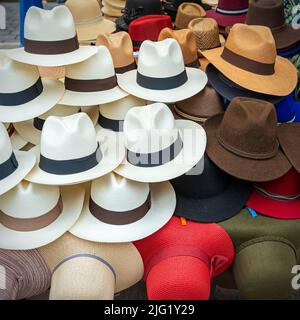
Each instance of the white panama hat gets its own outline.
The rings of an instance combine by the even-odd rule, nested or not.
[[[126,158],[122,164],[114,170],[118,174],[132,180],[151,183],[165,181],[175,178],[184,174],[192,169],[200,160],[204,154],[206,146],[206,134],[203,128],[198,124],[192,121],[186,120],[175,120],[171,111],[164,103],[156,103],[141,107],[132,108],[127,114],[124,123],[124,140],[126,151]]]
[[[67,105],[74,105],[87,106],[111,102],[125,97],[129,94],[122,90],[118,85],[112,58],[108,49],[104,46],[96,46],[97,53],[86,61],[71,65],[66,67],[66,73],[64,82],[65,84],[66,91],[60,103]]]
[[[203,90],[208,80],[206,74],[199,69],[185,67],[182,52],[178,42],[174,39],[166,39],[162,41],[154,42],[147,40],[142,43],[139,53],[138,70],[132,70],[125,73],[117,75],[119,86],[124,90],[131,94],[146,100],[169,103],[183,100],[193,96]]]
[[[47,186],[28,182],[24,180],[15,187],[4,195],[0,196],[0,248],[14,250],[25,250],[37,248],[52,242],[61,236],[72,227],[78,218],[82,209],[84,198],[84,190],[77,186],[71,186],[60,188],[57,186]]]
[[[4,123],[4,127],[5,126],[9,136],[12,144],[12,148],[18,150],[22,149],[28,142],[29,141],[25,141],[16,130],[12,123]]]
[[[61,81],[53,79],[41,79],[37,66],[34,66],[17,62],[10,59],[7,54],[8,54],[9,50],[0,50],[0,78],[6,80],[0,81],[0,122],[16,122],[28,120],[48,111],[50,109],[61,99],[64,93],[64,86]]]
[[[96,53],[96,48],[89,46],[79,46],[74,19],[69,9],[65,6],[59,6],[55,7],[51,10],[46,10],[33,6],[27,11],[24,24],[24,47],[15,49],[9,50],[8,55],[13,59],[24,63],[47,67],[54,67],[67,65],[83,61],[87,59]]]
[[[4,125],[0,122],[0,196],[16,186],[29,172],[33,167],[35,163],[35,157],[31,154],[27,152],[23,151],[13,150],[10,138],[6,129]]]
[[[37,158],[37,164],[26,178],[26,180],[37,183],[53,185],[64,185],[75,184],[95,179],[108,173],[115,169],[122,161],[125,155],[124,147],[119,145],[119,142],[115,134],[107,130],[102,130],[97,133],[91,120],[86,113],[81,112],[79,113],[65,117],[56,117],[52,116],[48,117],[43,127],[40,145],[35,147],[30,150]]]
[[[105,176],[93,181],[91,185],[91,190],[86,196],[85,204],[83,210],[79,219],[70,231],[71,233],[80,238],[91,241],[110,243],[130,242],[142,239],[152,234],[164,226],[171,218],[174,212],[176,205],[176,197],[174,189],[169,182],[165,182],[154,184],[150,184],[138,182],[124,178],[112,172]]]

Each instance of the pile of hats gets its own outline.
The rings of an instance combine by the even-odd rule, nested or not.
[[[6,271],[6,288],[0,288],[0,299],[18,299],[31,298],[50,290],[49,299],[113,299],[115,295],[144,279],[148,299],[208,299],[214,295],[213,282],[220,287],[238,289],[244,299],[266,299],[287,298],[291,292],[292,267],[299,263],[300,236],[300,124],[295,122],[298,117],[295,106],[299,101],[299,84],[297,70],[290,61],[277,55],[276,40],[270,28],[264,25],[244,24],[249,1],[220,1],[215,11],[205,11],[200,3],[163,3],[176,15],[174,28],[170,15],[165,15],[160,1],[127,0],[124,15],[116,19],[116,27],[124,31],[114,32],[115,24],[103,17],[97,0],[68,0],[65,6],[58,6],[49,11],[32,6],[26,14],[24,47],[0,51],[0,77],[7,80],[0,83],[0,264]],[[220,27],[231,26],[226,40],[220,36]],[[284,26],[299,42],[300,31]],[[256,0],[254,5],[266,7],[264,0]],[[134,51],[139,49],[138,60]]]

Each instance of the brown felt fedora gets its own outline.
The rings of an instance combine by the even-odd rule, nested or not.
[[[206,16],[206,11],[199,5],[195,3],[185,2],[178,7],[177,15],[176,16],[175,25],[176,29],[183,29],[188,27],[189,22],[195,18],[203,17]]]
[[[275,41],[271,31],[268,27],[262,26],[251,26],[243,24],[235,24],[231,29],[224,47],[210,50],[202,51],[202,53],[219,71],[232,81],[244,88],[249,90],[265,94],[280,96],[286,96],[292,92],[296,86],[297,82],[297,71],[293,64],[286,59],[282,57],[277,56]]]
[[[199,62],[196,43],[196,39],[195,36],[191,30],[187,29],[177,30],[173,30],[169,28],[165,28],[160,32],[158,40],[159,42],[168,38],[172,38],[176,40],[179,44],[181,48],[183,54],[184,62],[187,68],[188,67],[192,67],[199,68]]]
[[[300,29],[293,28],[293,26],[285,22],[283,0],[252,0],[249,4],[249,8],[246,19],[246,24],[251,25],[262,25],[270,28],[274,37],[276,44],[277,49],[279,50],[293,46],[300,42]]]
[[[214,163],[224,171],[233,176],[245,180],[259,182],[274,180],[282,176],[291,169],[291,165],[280,149],[277,137],[277,122],[276,111],[273,105],[266,101],[249,98],[236,97],[232,100],[228,108],[224,114],[216,115],[205,122],[205,127],[208,139],[207,150],[207,154]]]
[[[285,154],[296,170],[300,173],[300,123],[287,123],[279,126],[278,131],[278,135],[281,146]]]
[[[136,64],[133,55],[133,47],[131,38],[127,32],[122,31],[112,34],[99,35],[96,41],[96,46],[102,45],[106,46],[109,50],[112,57],[116,73],[121,74],[131,70],[136,69]]]
[[[203,123],[209,118],[224,111],[223,103],[221,98],[213,88],[209,85],[207,85],[204,90],[192,97],[188,99],[181,101],[175,103],[171,108],[176,119],[180,119],[191,120],[199,123]]]

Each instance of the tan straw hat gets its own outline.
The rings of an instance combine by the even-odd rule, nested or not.
[[[199,5],[195,3],[184,2],[179,6],[176,17],[175,24],[176,29],[182,29],[187,28],[188,25],[191,20],[195,18],[202,17],[206,16],[206,13],[204,9]]]
[[[114,244],[106,244],[88,241],[80,239],[68,233],[67,233],[55,241],[46,246],[40,248],[39,251],[52,273],[52,279],[50,295],[51,300],[81,299],[84,300],[90,299],[101,300],[113,299],[114,293],[124,290],[141,280],[144,272],[143,262],[141,256],[132,243]]]
[[[192,31],[187,29],[177,30],[173,30],[169,28],[164,28],[160,33],[158,40],[159,41],[161,41],[168,38],[172,38],[176,40],[179,44],[181,48],[184,60],[185,66],[188,67],[192,67],[199,68],[199,63],[198,56],[197,52],[196,39]]]
[[[102,45],[107,47],[112,57],[116,73],[124,73],[131,70],[136,69],[136,64],[133,55],[133,47],[131,39],[127,32],[122,31],[112,34],[99,35],[97,38],[96,45],[98,46]]]
[[[236,24],[232,27],[224,47],[201,52],[219,71],[232,81],[246,89],[265,94],[280,96],[285,96],[291,93],[297,85],[297,71],[293,64],[286,59],[277,55],[275,41],[269,28],[262,26],[250,26],[242,24]]]

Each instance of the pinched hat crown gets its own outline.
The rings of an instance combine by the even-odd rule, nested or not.
[[[85,23],[89,22],[101,17],[102,15],[100,8],[99,2],[96,0],[89,0],[88,2],[83,0],[69,0],[64,4],[68,7],[72,14],[76,24]]]
[[[271,103],[265,101],[248,98],[236,98],[233,99],[224,115],[223,120],[217,134],[218,141],[224,148],[242,157],[254,159],[266,159],[271,158],[277,154],[279,146],[276,135],[277,125],[277,120],[275,108]]]

